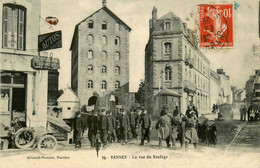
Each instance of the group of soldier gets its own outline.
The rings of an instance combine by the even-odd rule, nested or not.
[[[146,109],[139,109],[139,110],[132,108],[128,115],[125,109],[120,109],[116,116],[113,116],[111,112],[102,109],[100,113],[93,111],[91,113],[87,118],[88,138],[91,144],[91,148],[95,148],[95,144],[100,140],[103,145],[103,148],[105,148],[110,144],[114,142],[118,142],[124,145],[130,141],[135,140],[139,140],[139,133],[141,133],[141,141],[140,145],[144,145],[145,140],[147,140],[147,145],[150,141],[151,132],[152,126],[152,121],[151,116]],[[176,150],[176,139],[179,139],[182,148],[184,145],[187,151],[189,143],[193,144],[195,149],[197,148],[198,140],[198,136],[196,126],[198,115],[196,108],[189,106],[187,110],[185,115],[181,114],[176,105],[176,109],[170,115],[168,107],[164,107],[162,110],[155,127],[158,131],[159,145],[160,150],[162,147],[162,141],[166,140],[167,147],[172,147],[172,149]],[[80,113],[77,113],[74,124],[75,125],[74,134],[75,147],[80,149],[81,145],[82,126],[80,126],[81,120]]]

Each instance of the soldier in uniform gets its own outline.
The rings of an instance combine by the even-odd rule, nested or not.
[[[173,115],[172,122],[172,147],[175,151],[176,149],[176,138],[178,137],[178,133],[182,132],[181,131],[181,127],[182,117],[181,119],[180,115],[175,115],[174,117]]]
[[[91,148],[94,148],[95,146],[95,141],[98,129],[98,116],[96,111],[95,113],[93,109],[92,112],[91,116],[89,116],[87,122],[89,130],[88,131],[88,138],[90,142],[91,146]]]
[[[162,140],[166,140],[167,146],[168,147],[170,147],[170,139],[172,139],[171,136],[172,132],[171,123],[171,119],[167,114],[167,112],[164,108],[161,113],[161,116],[156,124],[156,129],[158,129],[159,145],[159,149],[163,148],[162,147]]]
[[[149,144],[150,140],[150,133],[152,122],[151,117],[148,113],[147,115],[147,112],[144,108],[143,112],[142,116],[141,116],[139,124],[140,124],[141,128],[141,144],[139,145],[144,145],[144,140],[147,140]]]
[[[188,118],[186,125],[185,137],[184,142],[185,140],[185,150],[189,149],[188,148],[188,144],[191,143],[194,145],[194,149],[198,148],[197,147],[198,141],[198,137],[197,132],[195,128],[196,125],[196,121],[194,117],[195,117],[195,113],[192,113],[192,117]]]
[[[81,142],[83,127],[83,122],[82,120],[80,111],[77,111],[74,120],[72,127],[73,131],[74,130],[73,134],[74,132],[73,136],[75,144],[75,149],[77,149],[81,148]]]
[[[128,130],[130,130],[130,123],[128,115],[126,115],[126,111],[123,109],[121,109],[122,114],[119,119],[120,130],[122,137],[122,145],[126,144],[128,139]]]
[[[108,131],[108,119],[106,114],[106,110],[104,109],[101,110],[101,115],[99,119],[99,125],[100,137],[101,141],[103,144],[103,148],[106,148],[107,143]]]
[[[107,111],[107,118],[108,132],[108,143],[110,143],[111,145],[112,141],[112,136],[114,128],[113,117],[109,111]]]
[[[131,109],[130,112],[129,116],[130,124],[131,135],[130,139],[133,140],[131,139],[136,139],[138,135],[137,136],[136,129],[136,113],[135,115],[136,109]]]

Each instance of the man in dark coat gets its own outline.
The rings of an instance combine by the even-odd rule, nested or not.
[[[97,113],[93,110],[91,115],[88,118],[87,122],[89,130],[88,131],[88,138],[90,142],[91,146],[91,148],[94,148],[95,146],[95,141],[98,129],[98,121],[99,123]]]
[[[195,113],[196,117],[197,119],[198,117],[198,113],[197,109],[193,104],[192,109]]]
[[[116,125],[116,129],[115,127],[116,131],[116,135],[119,143],[121,141],[122,137],[120,127],[120,118],[122,114],[120,109],[119,111],[118,109],[117,115],[115,120],[116,122],[115,121]]]
[[[131,137],[130,139],[133,140],[131,139],[136,139],[138,135],[137,136],[136,129],[136,113],[135,115],[136,109],[131,109],[130,112],[129,117],[130,123]]]
[[[178,106],[176,106],[174,112],[173,111],[173,116],[175,116],[180,115],[179,111]]]
[[[122,145],[126,144],[128,139],[128,130],[130,130],[130,123],[128,115],[126,115],[126,111],[123,109],[121,109],[122,114],[119,119],[120,128],[122,137]]]
[[[111,145],[112,141],[112,136],[114,128],[113,117],[110,112],[107,112],[107,116],[108,128],[108,143],[110,143]]]
[[[186,115],[189,119],[192,115],[192,112],[191,114],[192,109],[191,106],[188,106],[188,110],[187,108],[185,116]]]
[[[75,149],[77,149],[81,148],[81,142],[83,127],[83,122],[82,120],[80,111],[79,111],[75,113],[77,114],[76,115],[73,122],[72,129],[74,130],[73,135],[74,140],[75,144]]]
[[[147,112],[144,108],[143,113],[140,119],[140,123],[139,123],[141,126],[141,144],[139,145],[144,145],[144,140],[146,139],[148,142],[149,144],[150,140],[150,133],[152,122],[151,117],[148,113],[147,115]]]
[[[108,121],[106,113],[106,111],[107,110],[103,109],[101,111],[101,117],[99,119],[99,125],[100,137],[101,141],[103,144],[103,148],[106,148],[107,143],[108,131]]]

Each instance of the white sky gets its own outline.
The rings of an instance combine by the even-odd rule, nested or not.
[[[154,6],[158,9],[158,18],[171,11],[181,18],[184,21],[188,23],[188,28],[194,28],[194,19],[198,17],[197,3],[233,3],[234,1],[228,0],[224,1],[218,0],[212,1],[214,0],[107,0],[107,7],[111,10],[129,26],[133,29],[130,33],[130,91],[137,91],[141,79],[144,79],[144,54],[145,46],[148,40],[149,26],[149,20],[151,17],[151,13]],[[219,67],[223,67],[225,72],[230,75],[233,85],[242,88],[245,86],[245,82],[253,71],[256,68],[251,66],[245,61],[251,53],[252,44],[259,44],[258,25],[258,12],[259,4],[258,0],[235,0],[240,6],[234,13],[234,34],[235,46],[233,49],[211,50],[202,50],[211,62],[211,68],[214,70]],[[54,57],[61,59],[60,80],[59,88],[62,89],[70,85],[70,64],[71,54],[69,50],[75,26],[78,23],[102,7],[102,0],[42,0],[42,18],[46,18],[48,16],[56,16],[59,20],[58,25],[52,27],[56,30],[62,30],[63,39],[63,48],[50,51],[54,53]],[[53,31],[47,25],[41,22],[41,33],[45,33]],[[195,15],[192,18],[188,16],[191,12]],[[190,18],[190,22],[185,20],[186,16]],[[260,68],[260,64],[259,62],[258,68]]]

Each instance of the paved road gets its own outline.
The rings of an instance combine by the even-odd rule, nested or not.
[[[153,139],[150,144],[143,146],[139,146],[140,141],[134,141],[126,145],[122,145],[119,143],[113,143],[105,150],[101,148],[98,159],[95,150],[91,150],[89,143],[86,137],[84,137],[83,142],[82,149],[76,151],[72,145],[68,144],[59,144],[58,150],[51,155],[46,156],[42,155],[35,150],[31,151],[14,151],[1,153],[1,160],[0,167],[10,167],[36,167],[40,166],[49,167],[98,167],[140,167],[141,164],[144,167],[190,167],[207,168],[211,167],[248,168],[259,167],[260,163],[259,161],[260,153],[259,135],[260,122],[252,122],[243,127],[245,123],[243,121],[235,120],[229,120],[225,121],[216,121],[218,132],[218,145],[207,147],[205,143],[199,141],[199,146],[197,150],[194,150],[191,144],[188,151],[180,148],[180,144],[177,143],[177,151],[167,148],[164,142],[164,146],[160,151],[158,148],[158,143],[156,135],[157,134],[156,130],[153,130],[152,135]],[[230,142],[235,142],[231,145],[230,147]]]

